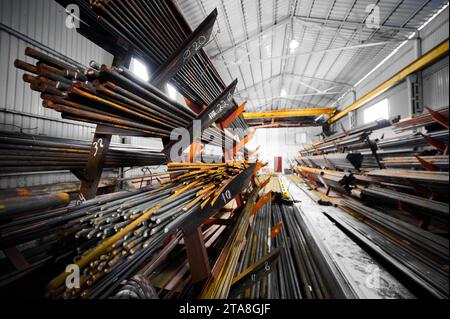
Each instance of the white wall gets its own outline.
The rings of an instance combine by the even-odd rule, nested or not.
[[[255,135],[248,145],[248,150],[253,150],[258,146],[260,146],[260,154],[259,158],[261,161],[268,162],[268,167],[273,170],[274,166],[274,156],[283,156],[283,169],[290,168],[289,161],[293,161],[298,154],[299,150],[304,147],[319,139],[316,135],[320,134],[322,130],[321,127],[309,127],[307,128],[267,128],[257,129]]]

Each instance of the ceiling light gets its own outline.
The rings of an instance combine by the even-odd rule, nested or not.
[[[289,45],[290,50],[291,48],[291,51],[295,51],[299,46],[299,42],[295,39],[291,40],[291,41]]]
[[[286,97],[287,95],[287,93],[285,89],[282,89],[280,93],[281,98],[282,97]]]

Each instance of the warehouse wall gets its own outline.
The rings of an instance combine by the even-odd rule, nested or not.
[[[423,71],[422,75],[423,77],[424,102],[424,106],[428,106],[434,109],[437,109],[449,105],[449,56],[439,62]]]
[[[290,162],[297,156],[300,149],[319,139],[318,135],[322,132],[321,127],[309,127],[307,128],[269,128],[257,129],[255,135],[248,145],[248,150],[253,150],[260,145],[260,154],[259,158],[261,161],[268,162],[268,167],[273,169],[274,165],[274,156],[283,156],[283,169],[290,168]]]
[[[360,98],[369,92],[377,86],[414,61],[419,57],[417,47],[418,44],[415,40],[411,40],[406,44],[394,55],[359,85],[356,89],[356,97]],[[449,60],[447,55],[447,57],[422,71],[423,78],[424,106],[428,106],[434,109],[449,105],[449,87],[448,68]],[[410,116],[410,111],[408,105],[408,94],[406,81],[385,92],[356,111],[356,126],[363,125],[363,116],[364,110],[373,105],[386,98],[388,99],[389,107],[389,116],[392,117],[399,115],[403,118]],[[421,42],[420,47],[423,55],[448,38],[449,34],[449,9],[448,7],[436,17],[420,31]],[[347,116],[337,122],[335,126],[336,131],[342,131],[341,124],[347,129],[349,128],[349,117]],[[343,109],[353,102],[353,95],[350,93],[341,101],[339,109]],[[380,132],[387,137],[393,134],[390,129]]]
[[[68,29],[65,25],[65,16],[64,9],[55,2],[46,0],[1,0],[0,5],[0,129],[13,130],[17,131],[22,129],[24,133],[39,134],[75,139],[90,140],[93,134],[94,125],[65,120],[61,118],[60,114],[52,110],[43,108],[38,93],[31,91],[28,84],[22,81],[23,71],[18,70],[13,66],[14,60],[18,58],[34,64],[35,60],[25,57],[24,52],[27,45],[42,51],[42,48],[32,46],[26,38],[30,38],[84,65],[88,64],[92,59],[102,63],[112,63],[112,56],[88,40],[76,33],[75,29]],[[77,179],[68,171],[53,173],[25,174],[18,176],[0,176],[0,188],[6,188],[20,186],[30,186],[51,183],[73,181]],[[8,27],[20,33],[15,35],[7,31]],[[113,138],[114,143],[121,140],[117,137]]]

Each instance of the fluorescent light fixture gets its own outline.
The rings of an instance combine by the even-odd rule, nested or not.
[[[285,89],[282,89],[280,93],[281,98],[282,97],[286,97],[287,95],[287,93]]]
[[[176,101],[177,95],[177,91],[171,84],[167,84],[167,91],[169,96],[172,100]]]
[[[149,76],[147,67],[144,63],[139,60],[135,58],[133,58],[130,64],[130,70],[138,77],[144,81],[147,82],[149,81]]]
[[[296,50],[299,46],[299,42],[295,39],[292,39],[289,45],[289,47],[292,52]]]

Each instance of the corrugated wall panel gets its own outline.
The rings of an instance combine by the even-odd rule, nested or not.
[[[423,72],[424,103],[424,105],[435,109],[446,106],[449,107],[449,61],[448,57],[439,63],[431,67],[427,70]]]
[[[33,64],[34,60],[24,55],[25,48],[32,45],[25,40],[19,38],[0,27],[0,129],[13,130],[23,129],[23,133],[40,134],[52,136],[85,140],[91,140],[95,126],[85,123],[63,120],[59,113],[42,107],[38,93],[31,91],[28,85],[22,81],[23,72],[15,68],[13,64],[15,59],[19,58]],[[55,2],[47,0],[1,0],[0,5],[0,23],[15,30],[28,37],[84,65],[88,64],[92,59],[102,63],[111,63],[113,57],[94,44],[78,34],[76,30],[66,28],[64,9]],[[20,186],[31,186],[50,183],[63,182],[77,180],[74,176],[68,172],[40,174],[0,177],[0,188],[4,188]],[[115,136],[114,141],[119,141]]]
[[[447,7],[446,9],[427,25],[420,33],[422,39],[422,53],[424,54],[443,41],[444,39],[448,39],[449,35],[449,8]]]

